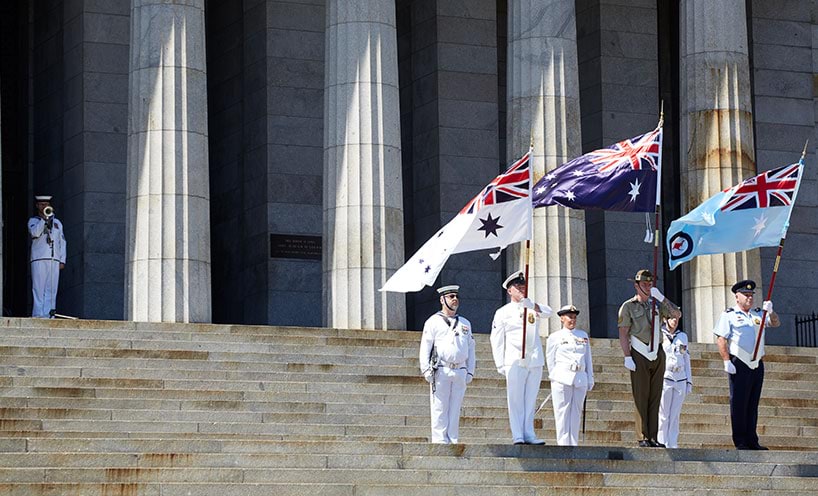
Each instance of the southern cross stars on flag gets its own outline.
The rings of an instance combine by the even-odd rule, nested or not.
[[[595,209],[637,212],[649,212],[654,210],[662,141],[662,127],[648,133],[619,142],[609,147],[590,152],[566,163],[548,173],[534,185],[532,200],[534,208],[556,205],[579,209]]]
[[[776,246],[787,230],[792,207],[795,201],[803,170],[803,163],[799,162],[762,173],[714,195],[686,215],[672,222],[667,234],[668,261],[670,269],[699,255],[736,252],[764,246]]]
[[[503,248],[512,243],[531,238],[531,216],[532,208],[530,196],[530,152],[512,164],[506,172],[497,176],[485,187],[447,224],[439,230],[400,268],[385,283],[381,291],[407,292],[418,291],[433,284],[451,254],[486,249]]]

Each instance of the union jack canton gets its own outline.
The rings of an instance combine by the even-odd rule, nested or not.
[[[530,185],[530,151],[512,165],[503,173],[494,178],[487,186],[463,207],[459,214],[470,214],[478,212],[483,207],[522,199],[529,197]]]
[[[721,208],[722,211],[741,210],[755,208],[763,208],[779,206],[790,206],[798,183],[798,176],[801,169],[800,164],[796,163],[768,171],[748,179],[737,186],[732,195]]]
[[[607,148],[592,151],[554,169],[537,182],[533,188],[532,204],[535,208],[553,205],[558,205],[578,209],[594,209],[636,212],[649,212],[654,210],[662,141],[662,128],[657,128],[651,132],[619,142]]]

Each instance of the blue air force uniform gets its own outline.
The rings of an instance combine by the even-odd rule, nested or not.
[[[762,308],[752,308],[745,312],[737,306],[728,308],[722,314],[713,331],[715,335],[726,340],[729,353],[729,361],[735,369],[735,374],[729,370],[730,408],[733,442],[738,449],[767,449],[760,446],[757,433],[758,409],[764,378],[764,335],[761,339],[756,359],[753,361],[753,354],[763,314]],[[755,289],[754,281],[742,281],[733,286],[733,293],[741,292],[750,293]],[[765,327],[771,324],[771,313],[769,313]],[[725,363],[726,367],[730,368],[729,364]]]

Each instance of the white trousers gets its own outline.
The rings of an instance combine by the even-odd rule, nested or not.
[[[506,375],[507,385],[507,399],[509,415],[509,419],[513,442],[529,442],[537,439],[534,429],[534,416],[543,370],[543,366],[526,368],[515,364],[509,367]]]
[[[440,367],[435,374],[435,391],[431,393],[431,384],[430,388],[431,426],[431,443],[451,444],[458,442],[460,412],[466,389],[467,369],[451,369],[447,367]]]
[[[678,442],[680,418],[683,403],[685,399],[687,386],[685,381],[675,382],[664,379],[659,412],[657,442],[665,444],[667,448],[678,448]]]
[[[60,262],[56,260],[39,260],[31,262],[32,290],[33,300],[32,317],[50,318],[50,311],[56,308],[56,301],[59,279],[60,270],[59,268]]]
[[[581,387],[569,386],[556,382],[551,381],[552,404],[555,418],[556,436],[557,444],[563,446],[578,446],[579,432],[581,421],[583,403],[587,392],[587,387]]]

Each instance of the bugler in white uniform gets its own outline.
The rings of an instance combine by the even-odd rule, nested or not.
[[[515,444],[545,444],[534,432],[534,417],[537,397],[543,372],[544,356],[539,330],[540,319],[551,315],[551,308],[546,305],[538,305],[523,297],[525,286],[525,279],[521,270],[508,277],[503,285],[513,300],[496,311],[492,324],[491,340],[493,356],[498,372],[506,376],[507,388],[507,400],[512,440]],[[523,347],[523,319],[524,313],[528,320],[526,329],[525,358],[522,357]]]
[[[66,245],[62,223],[52,215],[50,222],[38,215],[31,217],[28,221],[28,230],[31,237],[31,266],[33,302],[32,317],[49,318],[51,310],[56,308],[56,300],[60,271],[60,264],[64,264],[66,260]],[[39,207],[41,203],[47,205],[51,198],[50,196],[37,196],[35,199]]]
[[[557,445],[578,446],[582,410],[587,391],[593,389],[594,383],[593,368],[589,337],[585,331],[575,329],[576,320],[579,310],[572,305],[566,305],[557,312],[563,322],[563,328],[548,337],[546,347],[546,357],[551,385],[552,403],[554,411]]]
[[[678,448],[678,439],[680,424],[680,415],[683,403],[687,395],[691,392],[693,387],[688,338],[685,332],[677,328],[679,319],[670,318],[662,329],[662,345],[666,356],[664,380],[659,413],[658,442],[666,445],[667,448]]]
[[[428,318],[424,325],[419,354],[419,363],[421,372],[430,384],[431,434],[431,442],[444,444],[457,443],[459,438],[459,424],[460,412],[467,385],[473,379],[475,368],[475,346],[470,321],[455,313],[459,305],[458,286],[445,286],[437,290],[440,295],[442,310]]]

